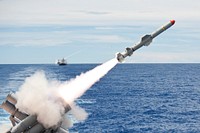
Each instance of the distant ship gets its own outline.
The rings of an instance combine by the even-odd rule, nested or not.
[[[63,58],[63,59],[60,60],[59,58],[56,63],[56,64],[61,65],[67,65],[67,61]]]

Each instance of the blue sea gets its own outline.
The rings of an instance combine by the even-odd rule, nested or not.
[[[89,116],[84,122],[74,124],[74,126],[68,130],[71,132],[78,132],[101,133],[110,132],[114,133],[119,132],[128,132],[132,133],[136,132],[152,132],[157,133],[164,132],[169,133],[173,132],[184,133],[200,133],[200,64],[118,64],[104,77],[90,88],[81,98],[77,99],[76,103],[88,112]],[[24,64],[22,65],[0,65],[0,102],[3,102],[8,93],[17,91],[20,86],[24,83],[25,78],[30,76],[36,72],[43,70],[48,78],[49,79],[64,81],[74,78],[78,75],[91,69],[97,66],[99,64],[71,64],[64,66],[59,66],[51,64],[39,65]],[[4,110],[0,109],[0,124],[9,122],[9,115]]]

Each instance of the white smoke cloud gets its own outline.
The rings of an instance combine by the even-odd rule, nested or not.
[[[70,110],[72,111],[70,111],[73,116],[79,121],[85,121],[83,120],[87,119],[88,115],[88,113],[82,108],[78,106],[74,103],[75,104],[72,104],[70,105],[72,109]]]
[[[11,127],[11,124],[0,124],[0,130],[2,133],[6,133]]]
[[[70,119],[68,116],[69,115],[65,115],[63,120],[62,123],[61,127],[67,130],[69,128],[73,127],[73,123],[75,123],[71,120]]]
[[[71,109],[69,113],[71,115],[65,115],[63,120],[62,123],[61,127],[67,130],[68,129],[74,126],[73,125],[73,124],[79,122],[81,122],[87,119],[88,115],[88,113],[82,108],[78,106],[74,103],[70,105],[71,107]]]
[[[70,113],[79,121],[83,121],[87,119],[88,115],[86,111],[75,104],[74,101],[79,97],[83,95],[85,91],[89,89],[92,85],[98,81],[114,67],[117,63],[117,59],[113,59],[85,73],[78,76],[74,79],[62,83],[58,81],[49,81],[46,77],[43,71],[39,71],[30,77],[26,78],[25,82],[20,88],[18,92],[16,92],[17,102],[16,106],[20,111],[25,112],[31,115],[37,115],[37,120],[44,125],[45,129],[56,125],[61,121],[66,124],[65,127],[69,127],[73,126],[73,122],[69,120],[69,117],[64,117],[65,111],[64,104],[69,104],[71,108]],[[62,103],[64,99],[67,103]]]
[[[58,98],[55,92],[56,88],[58,88],[58,87],[60,83],[58,82],[52,81],[48,81],[43,71],[38,71],[40,72],[37,72],[33,75],[25,80],[25,82],[20,88],[18,92],[16,92],[17,100],[17,102],[16,107],[20,110],[29,114],[33,115],[37,114],[37,120],[42,123],[46,127],[50,127],[56,125],[62,118],[63,113],[64,115],[64,108],[60,101],[58,103]]]

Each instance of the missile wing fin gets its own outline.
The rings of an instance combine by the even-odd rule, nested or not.
[[[148,35],[146,35],[141,38],[141,42],[144,42],[144,46],[148,46],[152,41],[152,36],[147,34]]]
[[[144,45],[145,46],[149,46],[151,44],[152,40],[147,41]]]
[[[152,36],[150,35],[146,34],[148,35],[144,35],[141,39],[142,42],[146,40]]]

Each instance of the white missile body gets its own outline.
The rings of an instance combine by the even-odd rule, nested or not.
[[[127,56],[131,56],[133,53],[135,51],[143,46],[147,46],[150,45],[150,44],[154,38],[169,28],[173,25],[174,25],[175,21],[176,20],[170,20],[170,22],[166,24],[151,34],[149,35],[150,34],[144,35],[141,39],[141,41],[134,46],[132,47],[127,47],[125,51],[126,52],[121,53],[117,53],[116,56],[116,57],[119,62],[123,62],[124,60]]]

